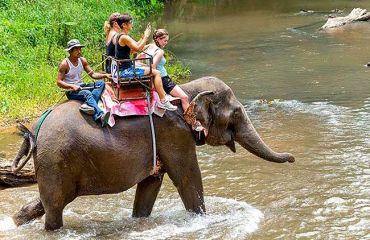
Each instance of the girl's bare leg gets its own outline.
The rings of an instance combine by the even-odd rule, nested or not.
[[[166,94],[163,88],[162,79],[161,79],[159,71],[155,69],[152,69],[152,73],[154,76],[154,86],[158,94],[160,99],[162,102],[166,100],[165,99]],[[144,70],[144,75],[145,75],[149,74],[150,70],[148,67],[145,67]]]
[[[170,93],[171,95],[175,97],[179,97],[181,100],[182,107],[184,112],[186,111],[186,110],[189,106],[188,96],[186,94],[180,87],[176,85]]]
[[[182,106],[184,113],[189,106],[189,102],[188,97],[184,91],[178,86],[176,85],[172,91],[170,93],[171,95],[176,97],[180,97],[182,105]],[[194,125],[195,126],[192,126],[194,130],[198,131],[199,132],[204,130],[204,128],[198,120],[197,120]]]

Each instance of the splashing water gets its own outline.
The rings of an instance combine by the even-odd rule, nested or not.
[[[87,209],[81,209],[81,203],[73,204],[73,206],[65,209],[64,214],[65,225],[62,229],[49,233],[49,237],[53,236],[64,239],[87,239],[102,236],[109,238],[142,239],[161,239],[186,238],[215,239],[219,238],[236,239],[244,239],[257,230],[264,215],[259,210],[242,201],[218,197],[206,197],[205,200],[208,207],[206,215],[198,215],[187,212],[184,208],[180,199],[158,199],[156,206],[152,214],[149,218],[134,218],[130,217],[131,209],[123,208],[117,212],[112,208],[103,210],[101,206],[91,206],[97,209],[86,213]],[[14,235],[15,230],[20,239],[29,234],[36,236],[44,235],[43,224],[43,220],[36,220],[17,229],[10,217],[2,216],[0,230],[8,237]],[[109,206],[110,199],[105,206]]]
[[[3,232],[6,231],[13,230],[17,228],[17,227],[14,222],[12,218],[10,217],[4,216],[0,216],[0,232],[3,231]]]

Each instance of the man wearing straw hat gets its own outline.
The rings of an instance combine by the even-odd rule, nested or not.
[[[60,63],[58,71],[57,84],[60,88],[67,90],[66,93],[67,98],[73,100],[79,100],[85,103],[81,105],[80,110],[88,114],[93,116],[94,121],[101,121],[102,127],[106,126],[110,116],[110,112],[103,112],[97,104],[104,89],[105,83],[102,79],[88,84],[83,83],[82,78],[82,70],[84,70],[90,77],[94,79],[111,78],[111,74],[106,74],[94,72],[94,71],[89,65],[87,61],[84,57],[81,57],[81,48],[84,47],[77,39],[71,39],[64,50],[69,52],[69,57],[66,58]]]

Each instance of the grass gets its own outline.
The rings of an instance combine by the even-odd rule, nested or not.
[[[130,0],[126,1],[108,0],[95,1],[91,0],[70,1],[54,0],[0,0],[0,119],[2,125],[11,124],[18,120],[25,122],[38,116],[48,108],[56,103],[59,99],[64,99],[63,94],[56,85],[57,69],[59,62],[68,55],[63,49],[69,39],[76,38],[87,46],[83,49],[83,54],[95,70],[100,70],[101,54],[104,48],[104,34],[102,29],[104,22],[112,12],[128,12],[134,17],[137,24],[132,35],[136,38],[143,32],[145,24],[141,24],[147,17],[154,18],[159,17],[163,10],[163,3],[156,0]],[[175,81],[189,77],[190,72],[189,67],[185,66],[170,53],[168,72]]]

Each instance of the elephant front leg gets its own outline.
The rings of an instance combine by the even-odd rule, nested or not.
[[[184,176],[183,178],[178,185],[175,184],[178,190],[180,196],[184,204],[185,208],[189,211],[194,212],[198,214],[202,214],[206,212],[203,194],[203,190],[201,182],[201,178],[199,177],[200,184],[195,183],[194,179],[190,179],[190,177]]]
[[[138,183],[136,191],[135,199],[134,204],[132,216],[135,217],[148,217],[151,213],[152,210],[159,191],[162,184],[163,176],[164,175],[159,175],[161,176],[150,176],[139,183]]]
[[[45,223],[45,229],[48,230],[55,230],[61,228],[63,225],[63,217],[62,212],[63,214],[63,209],[55,209],[51,210],[46,210]]]
[[[183,159],[182,162],[176,161],[169,161],[172,166],[166,167],[169,176],[173,182],[177,189],[186,209],[189,211],[194,212],[198,214],[202,214],[206,212],[203,194],[203,189],[201,175],[199,167],[195,155],[193,158]]]

